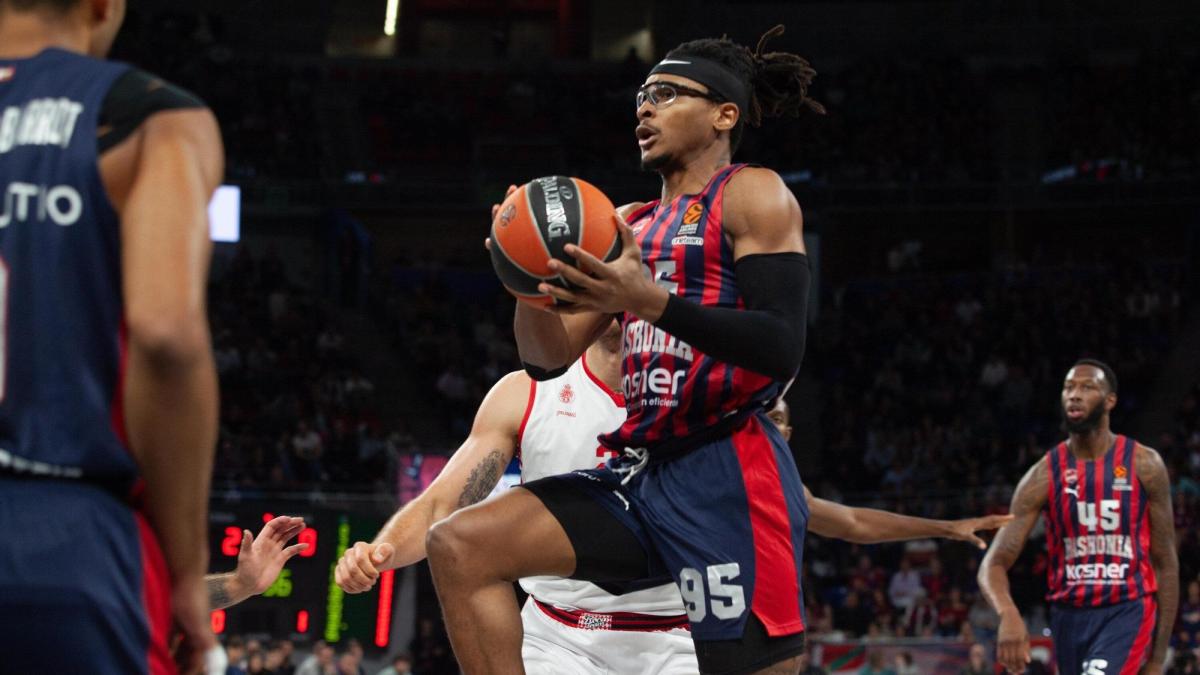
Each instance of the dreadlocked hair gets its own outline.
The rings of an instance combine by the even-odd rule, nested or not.
[[[765,45],[772,39],[784,33],[784,26],[780,23],[762,35],[753,51],[749,47],[734,42],[727,37],[699,39],[683,43],[668,52],[665,58],[676,58],[689,55],[717,62],[725,66],[741,77],[750,88],[749,110],[742,111],[742,116],[731,133],[731,150],[735,151],[740,143],[745,122],[756,127],[760,126],[764,117],[798,116],[803,108],[822,115],[827,112],[822,104],[808,97],[808,89],[816,75],[816,71],[805,58],[789,52],[764,52]]]

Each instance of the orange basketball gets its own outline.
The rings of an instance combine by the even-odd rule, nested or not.
[[[540,293],[537,287],[542,282],[569,288],[567,281],[549,269],[548,262],[552,257],[569,264],[575,264],[575,259],[563,252],[566,244],[573,244],[607,262],[619,256],[621,244],[615,221],[615,207],[599,189],[580,179],[561,176],[549,176],[536,179],[520,187],[503,202],[491,227],[491,257],[495,271],[507,290],[519,300],[538,307],[546,307],[560,303],[551,296]]]

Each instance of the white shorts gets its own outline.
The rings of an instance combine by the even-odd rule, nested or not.
[[[599,630],[582,629],[566,625],[549,616],[529,598],[522,611],[524,638],[522,653],[527,675],[697,675],[699,670],[690,631],[679,628],[662,631]]]

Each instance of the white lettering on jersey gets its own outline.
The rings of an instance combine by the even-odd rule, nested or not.
[[[1130,559],[1134,557],[1131,537],[1126,535],[1087,535],[1076,537],[1068,537],[1063,539],[1065,561],[1081,557],[1095,555],[1110,555]]]
[[[1067,582],[1087,582],[1105,584],[1124,584],[1130,564],[1125,563],[1086,563],[1065,566]]]
[[[83,109],[82,103],[65,98],[44,98],[31,100],[22,107],[10,105],[0,113],[0,154],[6,153],[16,147],[30,145],[68,147]]]
[[[0,228],[4,228],[15,222],[44,222],[48,220],[60,226],[67,226],[75,224],[83,213],[83,199],[76,189],[67,185],[47,186],[21,182],[14,182],[7,185],[0,194]]]

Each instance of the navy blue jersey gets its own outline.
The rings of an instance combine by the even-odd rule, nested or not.
[[[1047,548],[1049,555],[1047,600],[1084,608],[1114,605],[1156,593],[1157,582],[1150,555],[1151,533],[1148,498],[1135,469],[1137,444],[1133,439],[1117,434],[1113,445],[1104,456],[1095,460],[1084,460],[1074,456],[1064,441],[1046,455],[1051,477],[1045,511]]]
[[[122,382],[124,348],[119,223],[99,175],[97,142],[99,113],[111,85],[130,68],[54,48],[25,59],[0,60],[0,405],[0,472],[93,480],[127,490],[136,479],[136,465],[127,450],[123,431]]]
[[[666,452],[668,447],[689,445],[687,440],[725,420],[739,422],[780,394],[786,384],[744,368],[716,360],[628,312],[623,317],[624,342],[623,389],[628,414],[623,426],[599,439],[608,448],[646,447]],[[684,299],[705,306],[742,309],[746,306],[736,283],[732,246],[723,231],[724,188],[736,173],[748,165],[734,163],[718,171],[700,193],[679,195],[666,204],[655,199],[630,215],[628,221],[642,249],[642,259],[647,272],[658,284]]]

